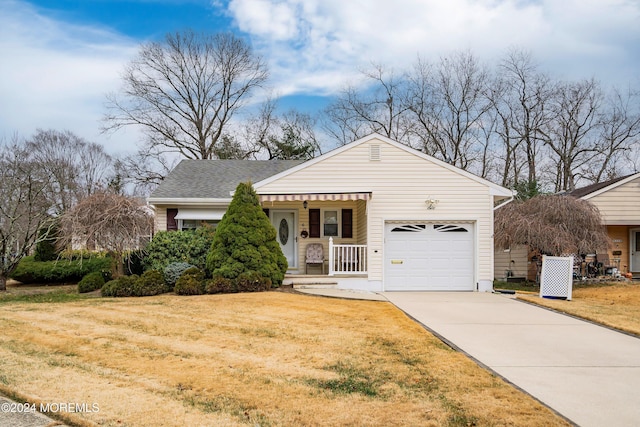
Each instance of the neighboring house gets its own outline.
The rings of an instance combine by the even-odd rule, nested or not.
[[[613,247],[607,249],[603,248],[602,252],[595,254],[588,254],[587,261],[603,264],[603,268],[617,268],[620,273],[632,273],[634,278],[640,278],[640,172],[608,181],[587,186],[568,193],[569,195],[588,201],[593,204],[599,209],[603,222],[613,243]],[[496,279],[503,279],[509,275],[513,277],[526,277],[530,280],[535,280],[536,268],[536,260],[530,259],[534,254],[528,251],[524,246],[519,245],[512,248],[495,248],[495,271]]]
[[[599,210],[604,224],[613,243],[613,247],[608,249],[606,254],[601,254],[599,261],[617,268],[623,273],[631,272],[635,278],[640,277],[640,172],[627,176],[575,190],[568,194],[588,201],[596,206]]]
[[[324,270],[339,288],[379,291],[404,290],[448,290],[473,291],[480,281],[493,280],[493,208],[498,201],[512,197],[511,191],[380,135],[373,134],[306,162],[282,161],[183,160],[147,200],[156,208],[156,230],[192,228],[204,220],[214,224],[221,219],[237,184],[243,181],[252,181],[264,209],[278,233],[278,240],[289,263],[285,283],[303,283],[305,271],[319,273]],[[326,268],[305,265],[306,247],[312,243],[322,243]]]

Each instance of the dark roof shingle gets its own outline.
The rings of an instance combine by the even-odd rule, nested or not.
[[[270,160],[266,161],[252,160],[182,160],[169,174],[164,180],[152,193],[150,198],[230,198],[232,193],[240,182],[258,182],[302,163],[302,160]]]
[[[590,194],[625,179],[633,174],[627,175],[620,177],[607,181],[593,184],[580,188],[574,190],[568,193],[568,194],[577,198],[580,198]]]

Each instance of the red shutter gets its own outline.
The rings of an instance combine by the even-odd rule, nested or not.
[[[353,209],[342,209],[342,238],[353,238]]]
[[[320,236],[321,225],[320,214],[320,209],[309,209],[309,237],[314,238],[319,238]]]
[[[178,223],[176,219],[175,218],[178,213],[178,209],[167,209],[166,213],[167,217],[167,231],[174,231],[178,230]]]

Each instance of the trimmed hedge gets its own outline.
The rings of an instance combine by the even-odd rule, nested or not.
[[[86,275],[93,272],[99,272],[106,278],[110,277],[111,271],[112,259],[108,257],[96,257],[85,259],[79,259],[69,260],[64,258],[54,261],[35,261],[33,256],[23,257],[15,271],[11,274],[11,278],[24,284],[39,283],[45,284],[50,283],[61,283],[78,282]]]
[[[148,270],[139,277],[135,284],[134,289],[135,296],[150,296],[162,294],[170,291],[169,287],[166,285],[163,274],[159,271],[155,270]]]
[[[105,282],[104,278],[101,272],[93,272],[84,276],[78,284],[78,293],[86,293],[94,291],[100,289],[104,286]]]
[[[135,286],[137,279],[138,281],[139,276],[135,275],[129,276],[123,276],[117,279],[109,281],[102,287],[101,292],[102,297],[125,297],[134,296],[135,290]]]
[[[192,267],[183,272],[176,282],[174,289],[174,292],[179,295],[201,295],[205,293],[204,273],[196,267]]]
[[[238,292],[235,283],[231,279],[225,278],[221,276],[217,276],[205,282],[205,292],[208,294],[231,293]]]

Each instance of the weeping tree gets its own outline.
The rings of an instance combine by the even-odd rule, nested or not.
[[[153,214],[138,199],[110,192],[99,192],[81,200],[78,204],[61,216],[60,221],[60,236],[57,243],[63,247],[79,246],[88,248],[105,250],[111,253],[114,261],[113,270],[113,277],[124,275],[122,260],[125,252],[139,247],[139,241],[150,236],[153,224]]]
[[[244,275],[258,275],[271,281],[273,288],[281,285],[288,266],[279,244],[276,239],[276,231],[263,211],[256,193],[250,183],[240,183],[236,189],[231,204],[217,228],[211,249],[207,257],[207,268],[214,277],[221,277],[232,280],[237,280]]]
[[[515,201],[496,210],[494,221],[494,238],[496,246],[507,247],[514,245],[525,245],[544,254],[555,256],[570,253],[580,254],[595,253],[610,246],[610,241],[598,210],[595,206],[587,201],[566,195],[540,195],[524,201]]]

